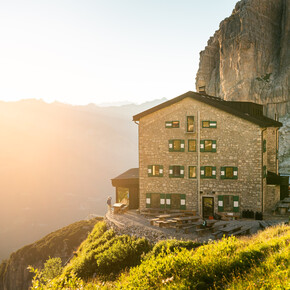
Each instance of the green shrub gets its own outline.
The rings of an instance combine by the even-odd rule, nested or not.
[[[60,275],[61,274],[63,269],[62,264],[61,258],[57,257],[58,258],[51,258],[46,261],[44,265],[43,274],[44,277],[48,280],[50,280]]]
[[[194,241],[183,241],[172,239],[170,240],[166,240],[160,241],[154,245],[153,249],[148,254],[145,258],[146,259],[150,258],[153,255],[155,257],[162,253],[174,252],[177,250],[185,249],[189,250],[194,249],[204,244]]]
[[[279,227],[270,233],[267,233],[268,237],[263,239],[255,237],[251,239],[240,239],[232,238],[224,239],[218,242],[212,242],[206,245],[201,246],[194,250],[190,250],[177,248],[172,252],[169,247],[166,251],[162,250],[156,257],[152,255],[137,267],[131,269],[128,275],[124,274],[121,277],[117,285],[119,289],[137,288],[138,289],[158,289],[164,287],[168,287],[176,289],[198,289],[225,288],[226,284],[234,277],[244,275],[249,272],[254,268],[260,267],[269,256],[284,249],[290,238],[290,230],[283,227]]]

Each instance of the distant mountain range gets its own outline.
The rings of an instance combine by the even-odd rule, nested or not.
[[[138,126],[131,121],[133,115],[165,101],[165,98],[140,105],[131,104],[120,106],[101,107],[91,104],[84,106],[74,106],[55,102],[50,104],[37,100],[26,100],[15,102],[0,102],[0,230],[0,261],[8,257],[11,252],[26,244],[34,241],[56,229],[84,218],[90,214],[104,215],[106,208],[106,199],[107,195],[116,196],[110,180],[129,168],[138,167]]]

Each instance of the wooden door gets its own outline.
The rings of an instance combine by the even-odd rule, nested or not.
[[[212,197],[203,197],[202,200],[203,216],[205,218],[209,218],[210,216],[213,217],[214,213],[214,198]]]

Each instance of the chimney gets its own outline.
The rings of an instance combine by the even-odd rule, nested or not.
[[[200,86],[198,90],[199,93],[205,93],[205,86]]]

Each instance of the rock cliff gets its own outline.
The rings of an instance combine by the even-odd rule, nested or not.
[[[61,257],[63,264],[71,257],[73,253],[78,247],[82,241],[86,239],[89,231],[91,231],[96,223],[101,218],[98,218],[87,221],[83,221],[77,222],[52,233],[41,239],[33,244],[24,247],[12,254],[8,260],[4,261],[0,264],[0,290],[15,290],[28,289],[31,284],[33,274],[28,271],[27,267],[30,265],[36,268],[42,268],[47,259],[55,257]]]
[[[290,173],[290,122],[290,113],[284,116],[285,117],[280,118],[280,123],[281,121],[283,123],[283,127],[279,130],[279,172],[282,174],[289,175]]]
[[[196,88],[198,92],[203,86],[206,94],[218,96],[226,100],[250,101],[263,104],[265,109],[264,113],[272,118],[285,115],[290,109],[289,89],[290,61],[289,45],[290,43],[290,0],[242,0],[237,3],[233,11],[231,16],[222,21],[219,28],[209,40],[205,50],[200,53],[200,60],[199,69],[196,76]]]

